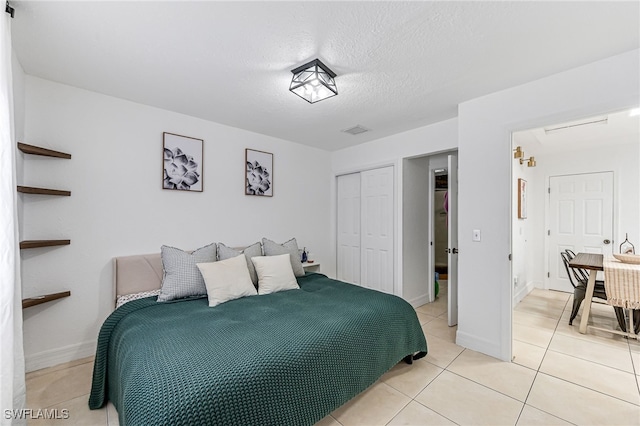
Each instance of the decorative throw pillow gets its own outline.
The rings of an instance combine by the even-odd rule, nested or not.
[[[270,256],[286,254],[290,254],[290,261],[293,272],[296,277],[304,276],[305,273],[301,263],[300,256],[296,239],[294,238],[282,244],[275,243],[275,242],[264,237],[262,240],[264,255],[266,256]]]
[[[289,258],[290,254],[281,254],[283,255],[265,256],[254,257],[251,259],[255,266],[258,277],[258,294],[263,295],[286,290],[299,289],[299,286],[294,275]]]
[[[158,290],[147,291],[136,293],[131,294],[121,295],[117,297],[116,309],[129,302],[132,301],[148,297],[157,296],[160,294],[160,289],[156,289]]]
[[[168,301],[181,298],[207,295],[205,283],[199,270],[196,263],[216,262],[216,244],[213,243],[189,253],[179,249],[167,246],[161,246],[161,256],[163,268],[163,278],[160,295],[158,297],[158,302]]]
[[[198,263],[197,266],[202,274],[205,282],[209,304],[210,308],[225,302],[247,296],[257,295],[257,291],[252,282],[244,256],[236,256],[228,259],[209,263]]]
[[[253,264],[250,259],[253,257],[262,255],[262,248],[260,242],[257,242],[240,251],[236,250],[218,242],[218,260],[224,260],[244,254],[251,279],[256,289],[258,285],[258,278]]]

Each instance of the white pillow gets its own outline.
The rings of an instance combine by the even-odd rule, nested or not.
[[[258,294],[263,295],[285,290],[300,289],[297,282],[292,268],[289,254],[283,254],[274,256],[260,256],[251,258],[256,270],[258,278]]]
[[[256,295],[257,293],[250,276],[245,257],[243,255],[220,261],[207,263],[198,263],[197,266],[203,277],[207,292],[209,306],[213,307],[219,304],[246,296]]]

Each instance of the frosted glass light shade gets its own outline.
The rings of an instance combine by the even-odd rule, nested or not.
[[[334,79],[337,75],[332,71],[318,59],[314,59],[313,61],[292,70],[293,76],[290,87],[290,91],[304,99],[310,103],[314,103],[328,98],[338,94],[337,87]]]

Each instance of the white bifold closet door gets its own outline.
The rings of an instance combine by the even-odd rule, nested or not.
[[[394,199],[394,168],[390,166],[338,177],[338,248],[338,256],[337,263],[338,279],[356,283],[365,287],[393,294],[394,290],[394,217],[393,213]]]

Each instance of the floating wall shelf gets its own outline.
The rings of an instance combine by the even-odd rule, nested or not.
[[[26,154],[44,156],[65,159],[71,159],[71,155],[66,153],[45,148],[26,144],[18,142],[17,146],[19,150]],[[22,300],[22,307],[23,309],[70,296],[71,291],[64,291],[53,293],[27,298]],[[61,196],[70,196],[72,191],[34,187],[17,185],[17,192],[28,194],[35,194]],[[29,249],[45,247],[61,246],[70,244],[70,240],[61,239],[59,240],[26,240],[20,242],[20,249]]]
[[[71,295],[70,291],[63,291],[65,292],[60,292],[28,298],[22,300],[22,309],[26,308],[62,298],[68,297]]]
[[[26,240],[20,242],[20,249],[26,249],[55,246],[68,245],[70,244],[70,240]]]
[[[62,152],[36,146],[26,144],[19,142],[17,145],[19,150],[27,154],[39,155],[44,156],[54,157],[66,159],[71,159],[71,154],[69,154]]]
[[[17,191],[21,193],[34,194],[50,195],[61,196],[70,196],[72,191],[41,188],[25,186],[21,186],[17,186]]]

